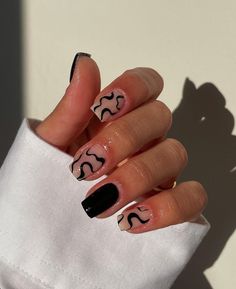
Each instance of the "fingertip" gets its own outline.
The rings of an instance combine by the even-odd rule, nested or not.
[[[70,73],[69,81],[71,82],[73,76],[77,61],[80,59],[82,58],[80,57],[86,57],[91,58],[91,54],[83,52],[79,52],[75,54],[72,64],[71,68]]]
[[[77,84],[81,83],[81,79],[82,80],[90,81],[92,78],[93,84],[94,85],[95,83],[96,93],[97,94],[98,94],[100,90],[100,72],[98,66],[96,62],[92,57],[91,54],[84,52],[78,52],[73,59],[69,78],[71,84]]]

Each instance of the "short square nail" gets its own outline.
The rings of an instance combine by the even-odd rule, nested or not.
[[[92,218],[100,214],[115,204],[119,196],[119,192],[117,186],[112,183],[107,183],[99,188],[85,199],[81,203],[85,211],[90,218]]]
[[[79,58],[84,57],[91,57],[91,55],[87,53],[83,52],[78,52],[74,57],[71,68],[69,80],[71,82],[74,72],[76,65],[77,62]]]
[[[70,169],[73,174],[77,179],[78,180],[83,180],[85,179],[94,173],[98,170],[103,166],[105,162],[105,158],[104,154],[105,154],[104,148],[101,145],[98,144],[86,149],[79,154],[79,155],[74,158],[74,160],[70,166]]]
[[[99,119],[103,122],[110,120],[114,117],[113,116],[120,112],[120,111],[123,107],[125,102],[125,98],[124,93],[119,90],[115,90],[105,95],[101,95],[94,103],[91,107],[91,109]]]
[[[123,211],[123,213],[117,216],[117,220],[119,227],[121,231],[128,230],[142,226],[150,221],[152,214],[151,210],[147,208],[144,206],[138,206],[130,210]]]

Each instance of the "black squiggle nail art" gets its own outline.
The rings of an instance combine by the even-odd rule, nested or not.
[[[148,209],[143,206],[141,206],[136,208],[140,211],[148,211]]]
[[[80,170],[81,172],[79,176],[76,178],[79,180],[83,180],[85,177],[84,167],[85,165],[89,166],[91,172],[94,173],[95,171],[94,172],[93,167],[91,163],[87,162],[83,162],[80,166]]]
[[[131,213],[130,211],[125,211],[117,217],[118,224],[121,230],[129,230],[132,228],[134,228],[146,223],[150,220],[151,216],[151,211],[145,207],[143,206],[139,206],[132,209]],[[134,219],[139,221],[137,222],[133,223]]]
[[[71,166],[71,170],[73,174],[74,169],[74,165],[80,160],[83,154],[82,153],[79,157],[79,158],[72,162]]]
[[[138,214],[132,212],[132,213],[129,214],[127,218],[128,222],[130,226],[131,227],[127,229],[127,230],[132,228],[133,226],[132,220],[133,218],[137,218],[140,222],[140,223],[144,224],[148,222],[149,220],[150,219],[144,220],[142,220],[139,216]]]
[[[97,108],[98,108],[102,105],[102,101],[103,99],[112,100],[114,98],[114,94],[112,91],[110,96],[105,96],[101,97],[99,101],[99,105],[96,105],[93,109],[95,112]]]
[[[73,162],[70,167],[72,172],[78,180],[83,180],[89,176],[94,173],[101,167],[102,167],[105,162],[105,158],[98,156],[95,152],[97,151],[101,153],[102,148],[98,145],[96,145],[89,149],[88,149],[80,154],[79,158],[74,161]],[[94,151],[94,152],[91,152],[91,148]]]
[[[117,219],[118,223],[118,224],[123,220],[124,216],[125,215],[121,214],[118,216],[118,221]]]
[[[86,155],[91,156],[93,156],[97,159],[96,160],[102,163],[102,166],[105,162],[105,159],[101,157],[99,157],[95,154],[93,153],[89,153],[89,148],[86,152]]]
[[[119,105],[122,103],[118,100],[123,99],[124,99],[124,96],[120,95],[119,94],[116,98],[117,103],[116,104],[117,111],[118,110],[122,109],[118,107],[120,106]]]
[[[123,107],[124,101],[124,96],[117,92],[111,92],[111,95],[102,96],[99,100],[100,101],[95,102],[93,106],[91,108],[96,115],[98,116],[101,121],[104,121],[108,119],[112,116],[119,112],[122,107]]]
[[[104,108],[101,113],[101,117],[100,115],[101,120],[103,120],[104,115],[107,111],[111,116],[116,114],[116,111],[115,113],[111,112],[111,110],[107,108]]]

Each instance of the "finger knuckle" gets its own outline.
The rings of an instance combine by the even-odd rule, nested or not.
[[[106,134],[110,140],[111,139],[113,142],[114,143],[120,143],[122,139],[123,146],[127,149],[130,147],[130,149],[137,146],[136,145],[137,141],[137,137],[135,131],[130,125],[128,121],[125,121],[125,119],[121,120],[120,118],[119,122],[115,122],[108,126]]]
[[[123,83],[122,84],[126,86],[130,86],[130,82],[131,83],[137,87],[139,87],[142,92],[142,94],[144,97],[145,100],[150,93],[150,89],[149,85],[144,77],[143,78],[142,72],[140,69],[136,68],[133,69],[130,69],[125,71],[122,76],[121,78]]]
[[[171,126],[172,122],[172,114],[169,108],[162,102],[158,100],[153,100],[147,104],[146,103],[146,108],[148,119],[149,117],[150,122],[153,126],[154,130],[155,131],[159,134],[165,135]],[[160,124],[157,127],[156,123]]]
[[[122,75],[126,77],[124,78],[128,81],[141,82],[139,81],[143,82],[142,71],[142,69],[140,68],[134,68],[126,70],[125,71]]]
[[[170,126],[171,128],[172,122],[172,113],[168,106],[164,103],[161,101],[157,100],[153,102],[156,103],[156,108],[159,112],[161,114],[162,118],[166,125],[166,130],[169,130]]]
[[[191,181],[190,184],[192,193],[193,193],[195,198],[195,202],[197,205],[199,209],[199,210],[203,210],[206,206],[208,202],[208,198],[207,193],[205,189],[202,184],[196,181]]]
[[[146,67],[147,71],[152,79],[153,83],[158,83],[157,89],[158,88],[156,92],[157,93],[159,94],[163,89],[164,85],[164,81],[162,76],[160,75],[158,71],[152,68],[147,68]]]
[[[147,67],[134,67],[136,68],[129,69],[124,72],[124,75],[127,77],[133,77],[135,78],[145,86],[147,91],[148,92],[154,96],[159,94],[163,89],[164,85],[164,81],[162,77],[155,69]]]
[[[134,173],[135,177],[144,187],[148,186],[149,187],[153,182],[153,175],[151,170],[148,165],[140,160],[136,160],[134,159],[129,162],[129,169]]]
[[[145,74],[147,77],[147,79],[153,82],[157,82],[159,84],[159,88],[163,88],[164,84],[164,81],[162,77],[157,70],[154,69],[150,67],[136,67],[135,70],[143,74],[145,78]]]
[[[134,69],[135,68],[130,68],[132,69],[126,69],[123,73],[123,75],[127,75],[132,74],[132,73]]]
[[[175,195],[171,193],[167,193],[166,198],[167,196],[167,202],[168,214],[171,214],[173,217],[174,223],[183,223],[185,220],[185,216],[182,204],[179,200]]]
[[[181,163],[184,167],[187,164],[188,160],[188,155],[186,150],[183,144],[179,141],[175,139],[169,138],[165,140],[167,141],[166,142],[168,147],[168,151],[171,155],[172,157],[176,159],[176,161]]]
[[[162,77],[159,72],[155,69],[150,67],[146,67],[143,69],[146,69],[149,73],[153,75],[153,77],[160,79],[161,78],[162,80]]]

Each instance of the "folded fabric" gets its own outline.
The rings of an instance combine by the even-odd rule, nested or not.
[[[13,144],[0,171],[0,289],[37,289],[42,288],[69,289],[165,289],[170,288],[173,283],[182,270],[209,229],[209,223],[202,217],[200,222],[192,223],[188,222],[153,231],[140,234],[131,234],[127,232],[121,232],[118,227],[116,217],[118,213],[105,219],[89,218],[82,208],[81,203],[88,189],[98,181],[77,181],[69,170],[72,157],[45,142],[36,135],[33,130],[38,121],[33,119],[24,119]]]

